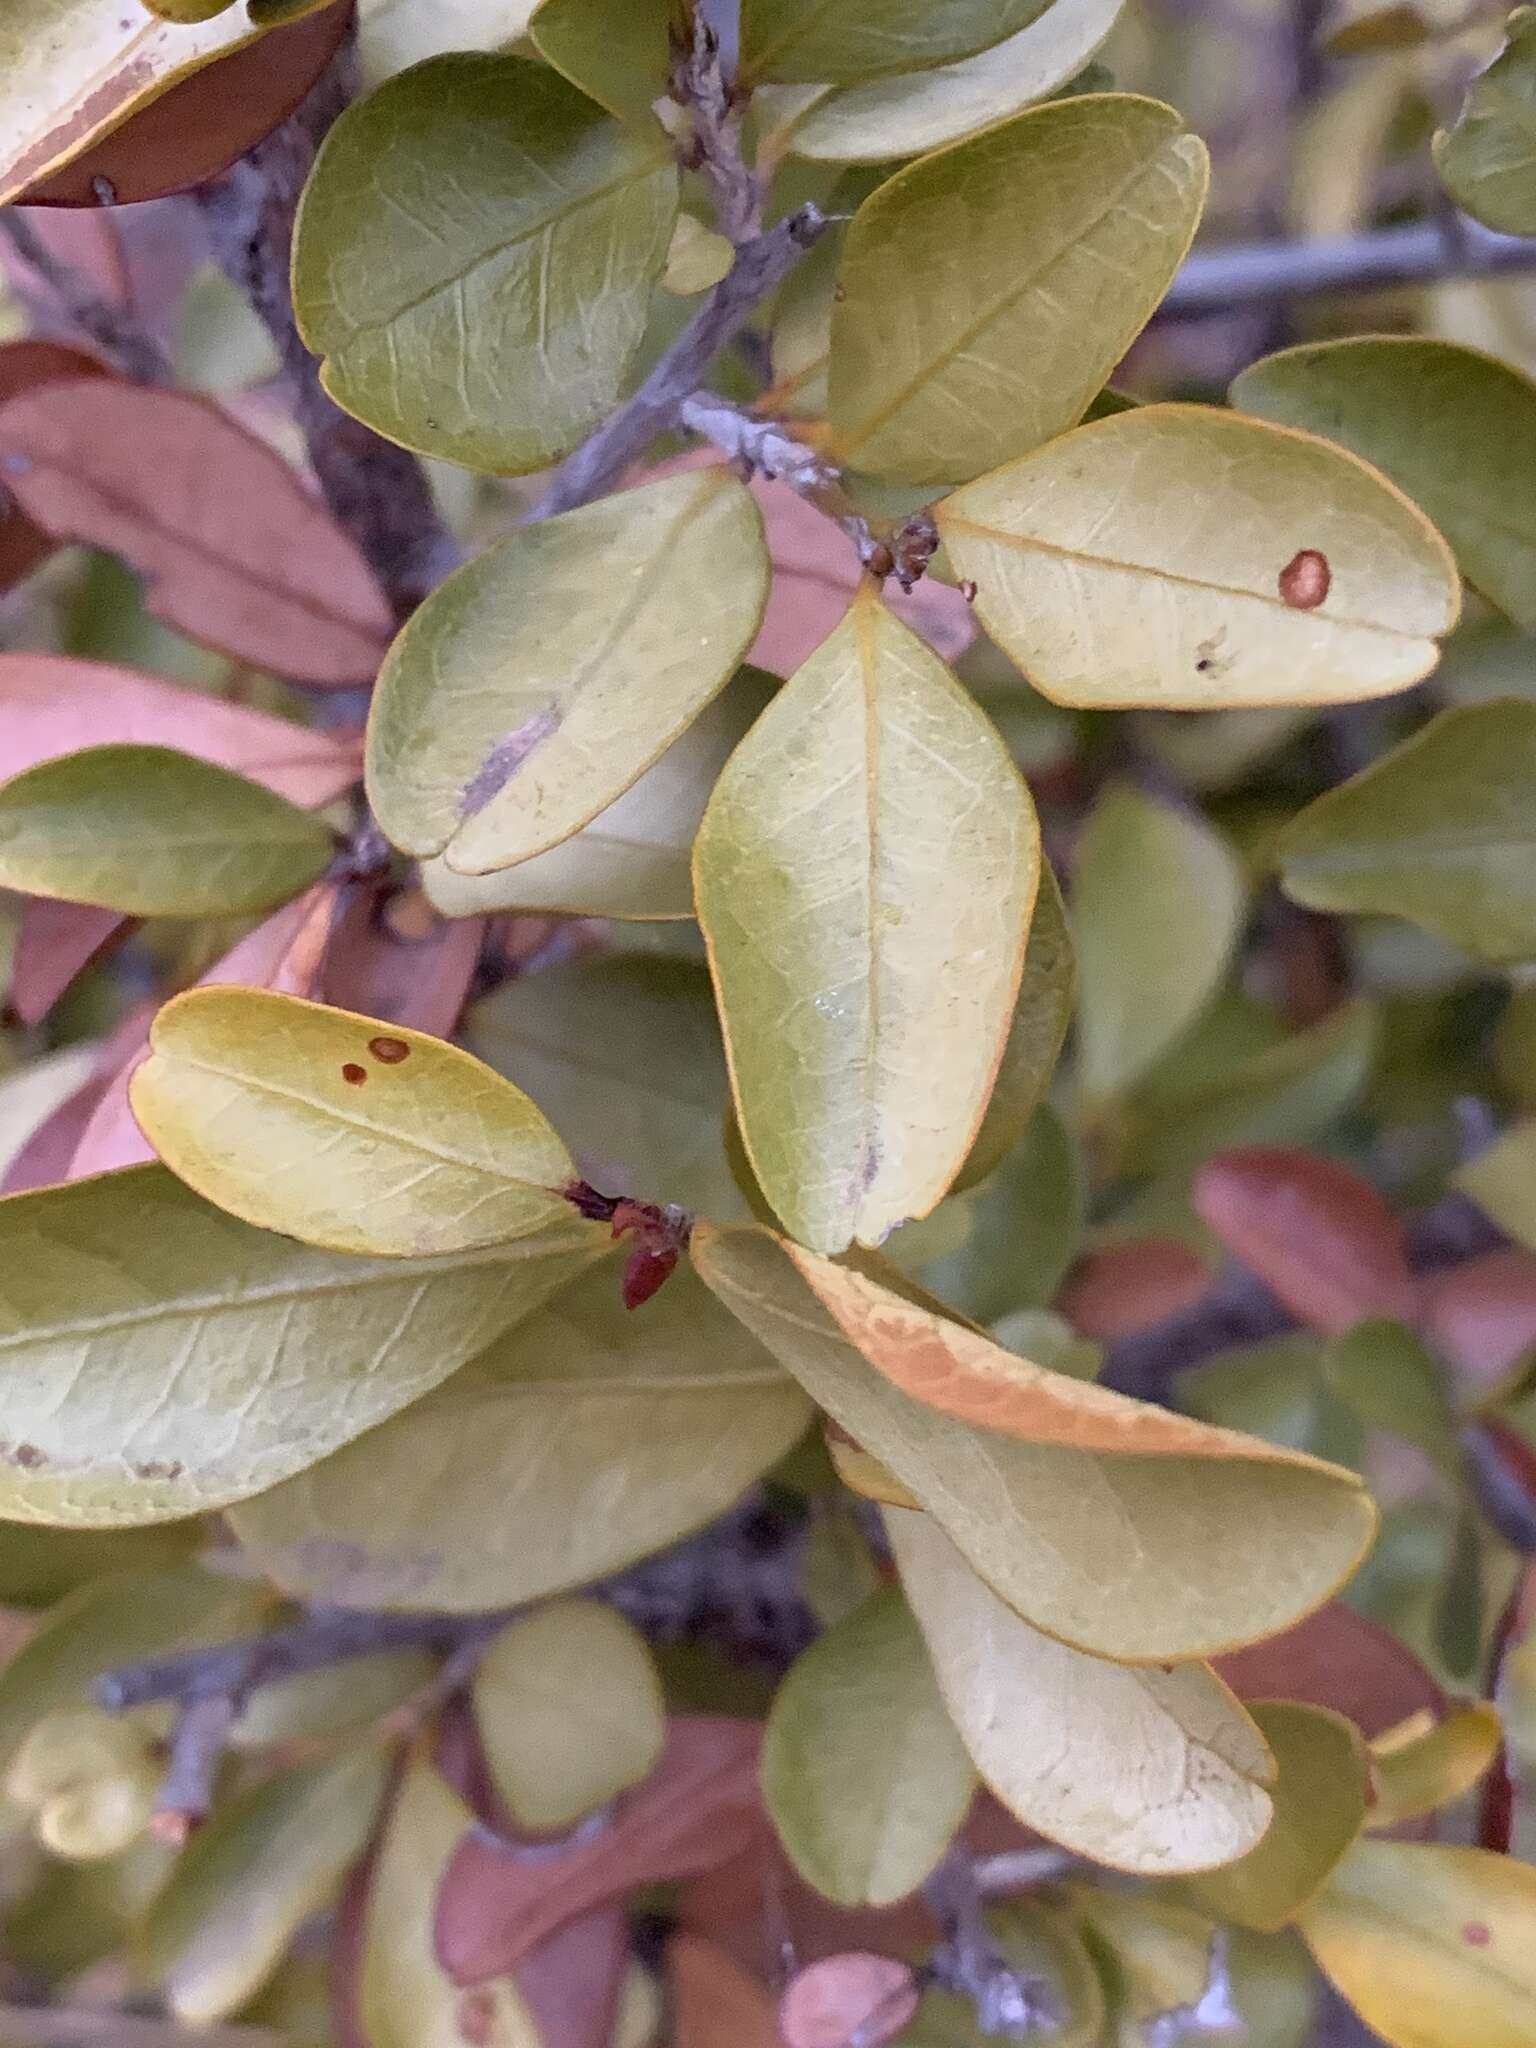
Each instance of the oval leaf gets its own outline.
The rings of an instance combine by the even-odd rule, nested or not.
[[[0,785],[0,885],[131,915],[227,916],[271,909],[313,884],[333,858],[333,836],[323,823],[252,780],[166,747],[122,745],[91,748],[44,763]]]
[[[111,377],[45,384],[0,405],[0,480],[36,523],[58,539],[87,542],[120,555],[146,580],[150,610],[181,630],[250,664],[321,685],[369,682],[377,669],[392,624],[389,606],[362,555],[280,455],[200,396],[136,386]]]
[[[783,1244],[756,1227],[721,1231],[697,1228],[693,1257],[704,1280],[797,1377],[833,1420],[921,1501],[990,1584],[1032,1624],[1093,1654],[1136,1660],[1198,1656],[1275,1632],[1329,1596],[1353,1569],[1372,1534],[1375,1512],[1353,1474],[1126,1399],[1090,1383],[1044,1371],[854,1272]]]
[[[1435,166],[1450,193],[1465,210],[1488,227],[1520,236],[1536,230],[1536,145],[1532,138],[1536,117],[1536,10],[1519,6],[1508,18],[1506,47],[1472,83],[1453,127],[1437,132],[1432,142]]]
[[[132,1111],[164,1162],[199,1193],[245,1221],[335,1250],[414,1257],[459,1251],[565,1227],[573,1213],[560,1191],[577,1178],[569,1152],[531,1100],[462,1050],[422,1033],[269,991],[223,987],[190,990],[159,1011],[149,1037],[153,1056],[132,1077]]]
[[[725,768],[694,845],[696,897],[719,1001],[744,1144],[763,1191],[794,1236],[822,1251],[879,1242],[896,1224],[934,1209],[961,1166],[983,1115],[1013,1011],[1040,865],[1038,829],[1026,789],[1000,738],[931,650],[864,590],[838,630],[777,697]]]
[[[1357,457],[1311,436],[1198,406],[1155,404],[1106,417],[953,493],[935,511],[954,569],[976,585],[980,622],[1045,695],[1072,707],[1208,708],[1333,702],[1385,695],[1405,688],[1428,672],[1459,609],[1459,582],[1448,547],[1415,506]],[[1186,511],[1170,519],[1173,499]]]
[[[604,1267],[573,1286],[432,1394],[345,1451],[239,1510],[239,1535],[269,1574],[296,1593],[345,1606],[475,1610],[509,1605],[589,1583],[691,1532],[724,1511],[805,1432],[811,1407],[800,1389],[684,1267],[637,1315],[624,1311],[614,1268]]]
[[[201,1512],[273,1486],[420,1397],[542,1299],[587,1256],[597,1230],[576,1220],[505,1249],[410,1265],[325,1254],[251,1228],[209,1206],[157,1166],[0,1200],[0,1262],[9,1277],[1,1346],[7,1365],[6,1440],[0,1447],[0,1515],[30,1521],[113,1526],[172,1519]]]
[[[1373,1830],[1390,1829],[1432,1813],[1464,1796],[1479,1782],[1499,1755],[1504,1733],[1498,1707],[1482,1701],[1450,1710],[1443,1720],[1418,1732],[1390,1731],[1371,1745],[1370,1766],[1374,1795],[1367,1822]]]
[[[379,823],[397,846],[416,855],[443,854],[450,870],[475,875],[512,866],[565,840],[609,806],[669,747],[728,681],[756,633],[767,591],[768,565],[760,519],[750,493],[725,469],[714,467],[675,475],[525,528],[463,568],[427,600],[395,643],[381,676],[368,727],[367,786]]]
[[[0,404],[33,386],[58,379],[107,374],[104,365],[82,351],[49,341],[22,340],[0,347]],[[30,573],[53,552],[56,543],[11,502],[0,515],[0,591],[5,591]]]
[[[764,1798],[784,1846],[801,1875],[826,1896],[848,1906],[892,1904],[915,1890],[936,1866],[969,1809],[976,1775],[941,1699],[922,1637],[899,1591],[876,1592],[802,1654],[780,1686],[767,1723],[762,1762]]]
[[[414,65],[347,110],[327,135],[302,200],[295,234],[294,305],[303,339],[323,361],[324,384],[341,405],[394,441],[479,468],[516,474],[536,469],[565,453],[613,407],[644,328],[652,285],[664,265],[677,207],[677,175],[659,126],[652,140],[622,128],[554,71],[509,57],[458,51]]]
[[[1270,1821],[1271,1803],[1263,1788],[1274,1772],[1259,1731],[1206,1666],[1136,1669],[1083,1655],[1036,1632],[988,1588],[929,1517],[888,1509],[886,1525],[906,1589],[929,1647],[943,1696],[982,1777],[1007,1808],[1032,1829],[1099,1863],[1145,1875],[1167,1875],[1228,1862],[1255,1846]]]
[[[1079,419],[1161,297],[1187,251],[1204,199],[1208,161],[1204,147],[1166,105],[1126,95],[1089,95],[1041,107],[916,162],[890,179],[860,208],[847,234],[832,322],[830,405],[834,453],[860,470],[911,484],[959,483],[1060,433]]]
[[[858,0],[858,4],[827,4],[827,0],[744,0],[742,15],[742,71],[753,80],[840,82],[915,70],[972,54],[1017,31],[1042,10],[1049,0],[923,0]]]

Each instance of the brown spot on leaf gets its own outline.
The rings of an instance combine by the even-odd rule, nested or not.
[[[134,1467],[137,1476],[146,1481],[153,1482],[157,1481],[168,1482],[178,1480],[186,1469],[180,1461],[149,1461]]]
[[[1489,1945],[1492,1938],[1491,1931],[1485,1923],[1473,1921],[1464,1924],[1461,1929],[1461,1937],[1468,1945],[1481,1948]]]
[[[28,1443],[22,1443],[16,1446],[12,1456],[15,1463],[28,1471],[45,1467],[49,1463],[46,1454],[35,1445]]]
[[[342,1078],[350,1085],[363,1085],[367,1079],[367,1072],[364,1067],[356,1063],[348,1062],[341,1067]]]
[[[559,728],[561,717],[559,707],[551,704],[535,714],[501,740],[492,750],[481,767],[464,787],[460,806],[461,818],[467,820],[477,814],[502,790],[532,753]]]
[[[977,583],[972,579],[964,579],[957,586],[960,594],[967,604],[974,604],[978,590]]]
[[[409,1057],[411,1048],[406,1042],[398,1038],[380,1035],[373,1038],[368,1042],[368,1052],[379,1062],[386,1065],[398,1065]]]
[[[1297,552],[1281,571],[1278,580],[1280,598],[1290,608],[1305,610],[1315,609],[1325,601],[1331,585],[1331,570],[1326,555],[1316,549],[1304,549]]]

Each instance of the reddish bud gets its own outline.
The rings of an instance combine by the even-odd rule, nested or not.
[[[677,1265],[679,1253],[672,1249],[653,1251],[642,1247],[634,1252],[625,1267],[622,1282],[622,1298],[626,1309],[635,1309],[651,1298],[665,1282]]]

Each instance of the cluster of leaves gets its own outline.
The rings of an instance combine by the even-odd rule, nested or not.
[[[336,405],[437,472],[472,556],[416,607],[295,466],[294,419],[246,372],[211,398],[45,337],[0,347],[0,574],[35,645],[0,653],[0,883],[12,908],[0,1215],[0,1583],[21,1645],[0,1674],[15,1959],[46,1984],[118,1954],[177,2017],[371,2045],[957,2047],[1000,2032],[1148,2048],[1241,2022],[1271,2048],[1307,2039],[1319,1968],[1389,2043],[1515,2048],[1536,1998],[1536,1869],[1512,1853],[1516,1777],[1536,1751],[1528,1552],[1536,1551],[1536,1148],[1528,795],[1536,770],[1536,384],[1511,364],[1427,335],[1314,340],[1245,368],[1226,403],[1136,402],[1105,386],[1184,261],[1205,200],[1206,150],[1172,108],[1082,73],[1114,22],[1109,0],[747,0],[729,89],[709,34],[664,0],[545,0],[423,30],[397,0],[362,19],[370,88],[329,130],[294,225],[293,313]],[[60,205],[199,187],[291,113],[351,31],[348,5],[16,1],[0,31],[0,200]],[[91,1685],[120,1665],[219,1649],[291,1618],[294,1604],[378,1619],[344,1659],[218,1692],[228,1750],[198,1833],[164,1781],[202,1696],[108,1710]],[[648,1561],[749,1498],[795,1576],[767,1656],[726,1655],[697,1611],[643,1633]],[[1536,232],[1536,175],[1517,110],[1536,76],[1521,16],[1435,157],[1461,203],[1499,229]],[[1198,1340],[1138,1381],[1134,1344],[1206,1303],[1224,1256],[1262,1293],[1264,1341]],[[503,483],[573,461],[638,417],[637,464],[539,501]],[[1477,1256],[1424,1261],[1402,1218],[1453,1188]],[[1048,1845],[1049,1876],[990,1912],[980,1872]],[[338,2017],[319,2018],[303,1932],[330,1910]],[[645,411],[697,336],[704,405]],[[642,1907],[665,1932],[660,1978],[630,1938]],[[695,417],[754,475],[681,445]],[[778,2009],[768,1987],[786,1944],[804,1962]]]

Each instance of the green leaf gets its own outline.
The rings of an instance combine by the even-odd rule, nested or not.
[[[325,824],[254,781],[171,748],[109,744],[46,761],[0,785],[0,886],[137,915],[190,917],[238,915],[270,909],[298,894],[318,878],[332,859],[334,840]]]
[[[801,1655],[776,1693],[766,1730],[762,1764],[764,1797],[781,1841],[802,1876],[826,1896],[846,1906],[886,1906],[911,1894],[935,1868],[967,1812],[975,1786],[975,1772],[940,1696],[921,1634],[899,1591],[878,1591]]]
[[[1522,1121],[1511,1128],[1452,1175],[1456,1186],[1482,1209],[1506,1234],[1527,1247],[1536,1247],[1536,1121]]]
[[[1071,911],[1080,981],[1078,1042],[1082,1089],[1095,1102],[1117,1097],[1154,1064],[1204,1010],[1222,980],[1247,908],[1243,874],[1226,841],[1196,814],[1128,785],[1114,785],[1099,799],[1082,830],[1074,870]]]
[[[1323,1382],[1320,1343],[1311,1333],[1297,1332],[1224,1351],[1178,1376],[1179,1405],[1211,1424],[1250,1433],[1279,1444],[1358,1469],[1363,1456],[1363,1435],[1356,1417],[1339,1403]]]
[[[0,1772],[7,1767],[30,1728],[55,1709],[86,1704],[96,1679],[118,1665],[214,1644],[259,1628],[270,1609],[270,1595],[259,1586],[190,1564],[104,1574],[58,1603],[0,1671]]]
[[[551,1603],[511,1622],[490,1642],[476,1670],[472,1691],[475,1720],[492,1784],[520,1826],[539,1832],[560,1832],[648,1776],[660,1759],[665,1737],[665,1708],[656,1668],[644,1638],[621,1614],[597,1601],[575,1599]]]
[[[958,1172],[979,1128],[1015,1004],[1040,863],[1038,829],[1027,791],[1000,738],[938,658],[864,587],[843,622],[778,695],[725,767],[695,844],[696,898],[714,975],[745,1149],[772,1207],[801,1241],[826,1251],[879,1242],[896,1224],[933,1210]]]
[[[990,1180],[967,1197],[971,1226],[963,1246],[923,1268],[924,1282],[962,1314],[982,1324],[1016,1311],[1045,1308],[1055,1297],[1078,1246],[1083,1224],[1084,1176],[1077,1145],[1060,1116],[1048,1103],[1041,1103],[1018,1144]]]
[[[1275,1815],[1262,1841],[1238,1861],[1190,1883],[1188,1889],[1197,1904],[1214,1915],[1259,1932],[1275,1932],[1292,1921],[1318,1891],[1357,1837],[1366,1815],[1366,1756],[1360,1732],[1340,1714],[1296,1701],[1282,1700],[1252,1704],[1249,1709],[1276,1762],[1279,1776],[1271,1789]]]
[[[934,509],[953,569],[976,585],[975,615],[1044,696],[1075,708],[1202,709],[1353,700],[1398,692],[1427,673],[1437,658],[1436,638],[1456,623],[1461,589],[1449,548],[1417,508],[1359,458],[1317,438],[1205,406],[1139,406],[1093,423],[956,491]],[[1188,508],[1186,517],[1169,518],[1171,495]]]
[[[562,842],[598,816],[655,762],[727,683],[756,634],[768,588],[769,566],[757,504],[727,468],[689,470],[522,529],[457,572],[418,610],[385,661],[370,716],[366,786],[380,824],[397,846],[416,855],[442,854],[450,870],[473,875],[509,867]]]
[[[1104,1985],[1082,1937],[1067,1916],[1033,1898],[1024,1898],[985,1914],[984,1925],[988,1940],[1010,1970],[1038,1982],[1053,2017],[1037,2030],[1056,2048],[1101,2048],[1105,2011]],[[925,1995],[916,2020],[898,2036],[900,2048],[989,2048],[998,2036],[980,2031],[975,1997],[931,1988]]]
[[[811,1412],[807,1398],[684,1267],[639,1314],[623,1310],[614,1268],[605,1266],[584,1277],[428,1397],[296,1480],[239,1509],[237,1533],[271,1577],[303,1596],[349,1606],[478,1610],[522,1602],[590,1583],[687,1534],[721,1514],[802,1436]]]
[[[704,1280],[801,1382],[835,1423],[935,1517],[978,1572],[1031,1624],[1096,1656],[1160,1660],[1200,1656],[1276,1632],[1325,1600],[1354,1568],[1373,1530],[1374,1510],[1353,1476],[1242,1437],[1226,1436],[1085,1382],[1043,1370],[842,1265],[814,1257],[754,1226],[720,1230],[696,1228],[692,1256]]]
[[[11,1607],[45,1608],[110,1572],[164,1566],[184,1560],[201,1547],[206,1532],[196,1520],[129,1531],[62,1530],[16,1524],[7,1526],[0,1541],[0,1601]]]
[[[1506,48],[1472,83],[1458,118],[1450,129],[1437,131],[1432,144],[1436,169],[1450,193],[1467,212],[1488,227],[1520,236],[1536,230],[1536,10],[1520,6],[1508,17]]]
[[[1044,12],[1022,29],[974,55],[934,70],[918,71],[821,93],[788,126],[788,145],[797,155],[826,161],[861,162],[914,156],[957,140],[1050,96],[1082,69],[1113,27],[1122,0],[1053,0]]]
[[[0,1200],[0,1269],[7,1277],[0,1341],[7,1377],[5,1441],[0,1447],[0,1517],[77,1525],[114,1526],[187,1517],[273,1486],[423,1395],[539,1301],[588,1256],[596,1227],[563,1228],[487,1251],[428,1261],[368,1260],[321,1252],[252,1228],[205,1203],[161,1167],[145,1167]]]
[[[458,917],[510,910],[630,920],[680,920],[693,918],[691,847],[710,794],[727,760],[778,687],[777,679],[745,667],[628,789],[571,838],[514,867],[483,876],[460,876],[439,855],[422,864],[422,884],[429,901],[443,914]]]
[[[592,1180],[607,1193],[674,1203],[715,1216],[737,1217],[743,1210],[724,1152],[723,1119],[729,1094],[725,1060],[707,973],[695,962],[611,956],[563,964],[516,978],[471,1007],[464,1022],[465,1042],[489,1064],[547,1107]]]
[[[389,80],[345,111],[326,137],[302,200],[295,235],[293,302],[304,341],[323,361],[323,382],[337,402],[393,441],[481,469],[520,474],[543,466],[571,449],[615,404],[646,324],[650,292],[665,260],[677,204],[677,176],[660,129],[649,139],[622,129],[555,72],[511,57],[461,52],[430,59]]]
[[[367,1844],[388,1782],[388,1762],[379,1750],[361,1746],[338,1756],[285,1770],[215,1812],[212,1822],[197,1832],[153,1903],[133,1945],[135,1967],[188,2026],[204,2026],[235,2012],[258,1991],[280,1962],[301,1925],[330,1901],[347,1870]]]
[[[1331,1391],[1368,1425],[1388,1431],[1413,1444],[1455,1484],[1459,1484],[1464,1470],[1458,1423],[1438,1363],[1415,1333],[1399,1322],[1372,1318],[1331,1339],[1323,1352],[1323,1370]]]
[[[1051,1081],[1073,1011],[1076,988],[1075,958],[1060,889],[1049,863],[1041,859],[1039,887],[1031,921],[1018,997],[985,1115],[951,1192],[959,1193],[993,1174],[1022,1140]]]
[[[1536,384],[1521,371],[1471,348],[1417,335],[1355,338],[1288,349],[1243,371],[1231,388],[1231,402],[1242,411],[1335,440],[1375,465],[1420,504],[1450,541],[1465,577],[1508,616],[1528,629],[1536,627]]]
[[[540,55],[591,99],[655,137],[659,131],[653,103],[667,92],[672,68],[668,26],[685,18],[679,0],[542,0],[529,21],[529,35]]]
[[[1153,1876],[1196,1870],[1228,1861],[1254,1847],[1270,1820],[1271,1804],[1263,1788],[1274,1770],[1258,1729],[1206,1665],[1132,1667],[1088,1657],[1034,1630],[970,1569],[936,1523],[927,1517],[888,1509],[885,1522],[905,1587],[933,1658],[941,1693],[985,1783],[1017,1818],[1049,1839],[1111,1867]]]
[[[1529,2048],[1531,2014],[1536,2001],[1536,1947],[1530,1936],[1536,1920],[1536,1868],[1485,1850],[1364,1840],[1357,1844],[1302,1921],[1302,1931],[1321,1968],[1366,2023],[1394,2048]]]
[[[425,1649],[396,1649],[348,1658],[345,1662],[264,1682],[249,1697],[229,1735],[231,1748],[247,1752],[359,1730],[381,1721],[413,1696],[424,1692],[441,1669],[440,1660]]]
[[[1499,1708],[1485,1701],[1452,1708],[1438,1724],[1420,1729],[1411,1721],[1406,1730],[1390,1730],[1370,1745],[1370,1768],[1374,1796],[1367,1823],[1373,1831],[1387,1830],[1421,1818],[1461,1798],[1475,1786],[1497,1758],[1504,1735]]]
[[[133,1112],[165,1164],[207,1199],[247,1222],[334,1250],[414,1257],[462,1251],[533,1235],[578,1242],[574,1213],[560,1192],[578,1177],[569,1152],[532,1100],[462,1050],[420,1032],[265,990],[211,986],[189,991],[159,1010],[151,1031],[152,1056],[132,1077]]]
[[[1207,152],[1169,107],[1127,95],[1101,95],[1051,103],[924,158],[889,179],[860,209],[848,233],[841,270],[842,296],[833,311],[830,392],[833,453],[862,471],[913,485],[962,482],[1059,434],[1079,419],[1161,297],[1189,246],[1206,190]]]
[[[741,73],[753,82],[765,80],[839,83],[919,70],[973,54],[1016,32],[1041,13],[1050,0],[743,0]]]
[[[1498,963],[1536,959],[1536,878],[1532,868],[1529,793],[1536,770],[1536,704],[1508,698],[1446,711],[1357,776],[1310,803],[1280,835],[1274,846],[1286,894],[1314,909],[1405,916],[1457,948]]]
[[[434,1929],[439,1888],[452,1852],[474,1819],[469,1808],[428,1763],[414,1759],[404,1775],[371,1875],[357,1994],[359,2029],[371,2048],[461,2048],[466,2038],[478,2039],[483,2048],[542,2048],[542,2034],[510,1977],[496,1977],[463,1992],[448,1976],[437,1958]]]

